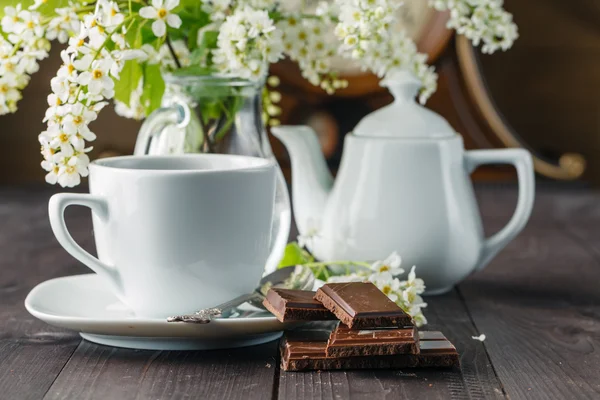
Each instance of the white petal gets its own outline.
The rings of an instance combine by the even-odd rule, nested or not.
[[[84,85],[88,85],[92,78],[92,74],[91,73],[86,71],[79,75],[78,79],[77,80],[79,84]]]
[[[166,0],[164,4],[164,5],[167,10],[171,10],[178,6],[179,4],[179,0]]]
[[[163,37],[166,33],[166,25],[164,21],[159,19],[155,21],[154,21],[152,25],[152,30],[156,37]]]
[[[140,16],[147,19],[155,19],[158,17],[158,13],[156,8],[152,7],[143,7],[139,12]]]
[[[172,27],[177,29],[181,26],[182,22],[180,17],[178,15],[174,14],[168,14],[167,19],[167,21],[168,25]]]
[[[163,7],[163,0],[152,0],[152,6],[157,9],[159,9]]]
[[[57,183],[58,177],[55,173],[51,172],[50,171],[45,177],[46,182],[53,185]]]
[[[63,130],[66,134],[71,135],[72,135],[76,134],[78,130],[77,128],[74,124],[69,122],[65,122],[63,125]]]
[[[99,80],[93,80],[89,83],[88,88],[89,93],[96,94],[100,94],[98,93],[102,92],[103,88],[102,82]]]

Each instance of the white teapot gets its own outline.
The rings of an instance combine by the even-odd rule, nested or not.
[[[320,260],[379,260],[396,251],[402,256],[404,265],[417,265],[417,274],[426,281],[427,294],[443,294],[473,272],[482,268],[522,230],[530,216],[534,200],[534,175],[531,155],[524,149],[481,150],[465,151],[462,139],[441,116],[414,102],[420,83],[410,72],[394,71],[381,84],[387,86],[396,99],[393,103],[366,116],[345,139],[343,156],[335,182],[326,164],[315,133],[308,126],[280,126],[271,130],[287,147],[291,159],[293,206],[298,229],[302,235],[314,234],[306,246]],[[469,174],[481,164],[513,164],[518,172],[519,188],[518,203],[512,219],[503,229],[489,238],[485,238]]]

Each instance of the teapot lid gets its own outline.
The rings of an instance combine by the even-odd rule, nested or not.
[[[353,131],[355,135],[367,137],[421,138],[446,138],[455,136],[456,132],[445,119],[438,114],[422,106],[414,100],[422,85],[421,81],[410,72],[402,69],[396,69],[388,72],[380,85],[388,88],[395,100],[390,104],[369,114],[360,121]]]

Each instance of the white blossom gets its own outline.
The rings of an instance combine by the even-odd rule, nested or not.
[[[377,280],[381,275],[394,277],[404,273],[404,270],[400,266],[402,261],[400,257],[396,251],[391,254],[384,261],[378,261],[374,262],[371,266],[372,274],[369,280]]]
[[[230,8],[232,4],[232,0],[201,0],[203,5],[202,6],[202,10],[210,15],[211,20],[219,22],[224,20],[230,12]]]
[[[220,27],[217,44],[217,48],[213,52],[213,62],[220,73],[225,76],[236,76],[244,79],[257,80],[266,76],[269,63],[273,63],[282,58],[283,48],[281,37],[281,31],[277,29],[266,11],[262,10],[256,10],[248,6],[237,7],[232,15],[228,16]]]
[[[179,5],[179,0],[152,0],[151,6],[147,6],[142,8],[139,13],[143,18],[156,20],[152,24],[152,30],[155,36],[162,37],[166,35],[167,29],[167,25],[173,28],[178,29],[181,25],[182,21],[178,15],[171,12],[173,9]]]
[[[45,30],[41,23],[40,14],[35,11],[23,10],[19,4],[15,7],[4,7],[5,15],[0,23],[4,32],[8,37],[8,41],[0,34],[0,115],[16,112],[17,108],[17,103],[22,97],[21,91],[27,86],[30,80],[29,75],[39,71],[39,61],[47,57],[50,45],[45,36]]]
[[[89,71],[82,72],[77,79],[78,84],[87,86],[90,94],[99,94],[110,99],[114,94],[114,81],[110,78],[109,73],[113,61],[110,59],[99,59],[101,60],[96,60],[91,63],[91,67]]]
[[[71,35],[79,31],[80,20],[73,7],[69,7],[65,8],[59,8],[55,10],[57,16],[50,21],[46,33],[46,39],[53,40],[57,39],[61,43],[67,43]]]
[[[394,278],[383,274],[378,276],[377,276],[373,283],[391,300],[395,302],[399,300],[399,290],[401,286],[400,280],[398,278]]]
[[[86,41],[88,38],[88,29],[82,21],[79,25],[78,35],[71,37],[68,41],[67,53],[77,53],[86,54],[90,52],[90,49],[86,45]]]
[[[102,24],[105,28],[115,28],[123,23],[125,17],[120,11],[118,6],[116,2],[112,1],[102,1],[101,6],[101,12],[100,17]]]
[[[336,0],[341,10],[338,23],[334,31],[343,44],[340,49],[342,56],[356,60],[366,69],[370,70],[379,76],[384,77],[388,71],[395,69],[405,69],[414,73],[422,82],[419,100],[424,104],[428,98],[437,88],[437,77],[433,68],[426,64],[427,56],[418,52],[415,43],[405,32],[394,32],[393,27],[395,22],[394,15],[401,2],[390,0]]]
[[[63,64],[51,82],[52,94],[48,96],[48,108],[44,120],[47,124],[47,129],[39,135],[39,141],[42,147],[41,152],[44,158],[40,166],[47,171],[46,179],[48,183],[69,187],[78,185],[83,177],[88,175],[89,158],[86,153],[92,149],[85,144],[96,139],[96,135],[89,129],[89,124],[95,120],[100,111],[114,95],[114,81],[119,75],[125,60],[145,56],[144,52],[127,48],[127,44],[122,42],[118,49],[108,50],[105,43],[117,34],[123,34],[120,26],[124,18],[119,13],[115,3],[103,1],[98,8],[98,13],[86,15],[83,23],[77,23],[77,35],[69,40],[69,46],[60,54]]]
[[[298,64],[304,78],[314,85],[322,88],[331,95],[336,90],[347,86],[347,81],[336,79],[331,72],[331,66],[332,58],[336,55],[339,44],[331,34],[333,30],[333,25],[328,16],[312,19],[304,19],[299,15],[292,14],[278,23],[278,27],[283,33],[283,44],[285,54]]]
[[[88,170],[89,158],[84,154],[79,155],[73,155],[68,157],[68,161],[64,162],[59,168],[58,175],[58,183],[64,187],[73,187],[80,184],[80,178],[88,175]]]
[[[476,47],[483,42],[482,52],[491,54],[498,50],[508,50],[519,36],[517,27],[513,20],[512,15],[503,9],[503,0],[434,0],[430,2],[433,7],[440,11],[450,10],[450,18],[448,22],[448,27],[454,29],[460,34],[464,35],[472,41]]]
[[[4,15],[1,21],[2,30],[7,34],[14,33],[21,33],[23,23],[19,15],[22,11],[22,7],[19,2],[16,7],[8,6],[4,8]]]

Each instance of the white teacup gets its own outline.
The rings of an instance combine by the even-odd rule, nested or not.
[[[49,204],[49,213],[52,229],[60,244],[74,257],[110,282],[117,296],[140,316],[160,318],[214,306],[253,290],[259,282],[268,257],[274,201],[275,167],[272,161],[250,157],[223,155],[187,155],[183,156],[130,156],[101,159],[90,164],[89,186],[91,194],[60,193],[51,197]],[[84,250],[69,235],[64,218],[64,209],[70,205],[91,207],[98,259]]]

